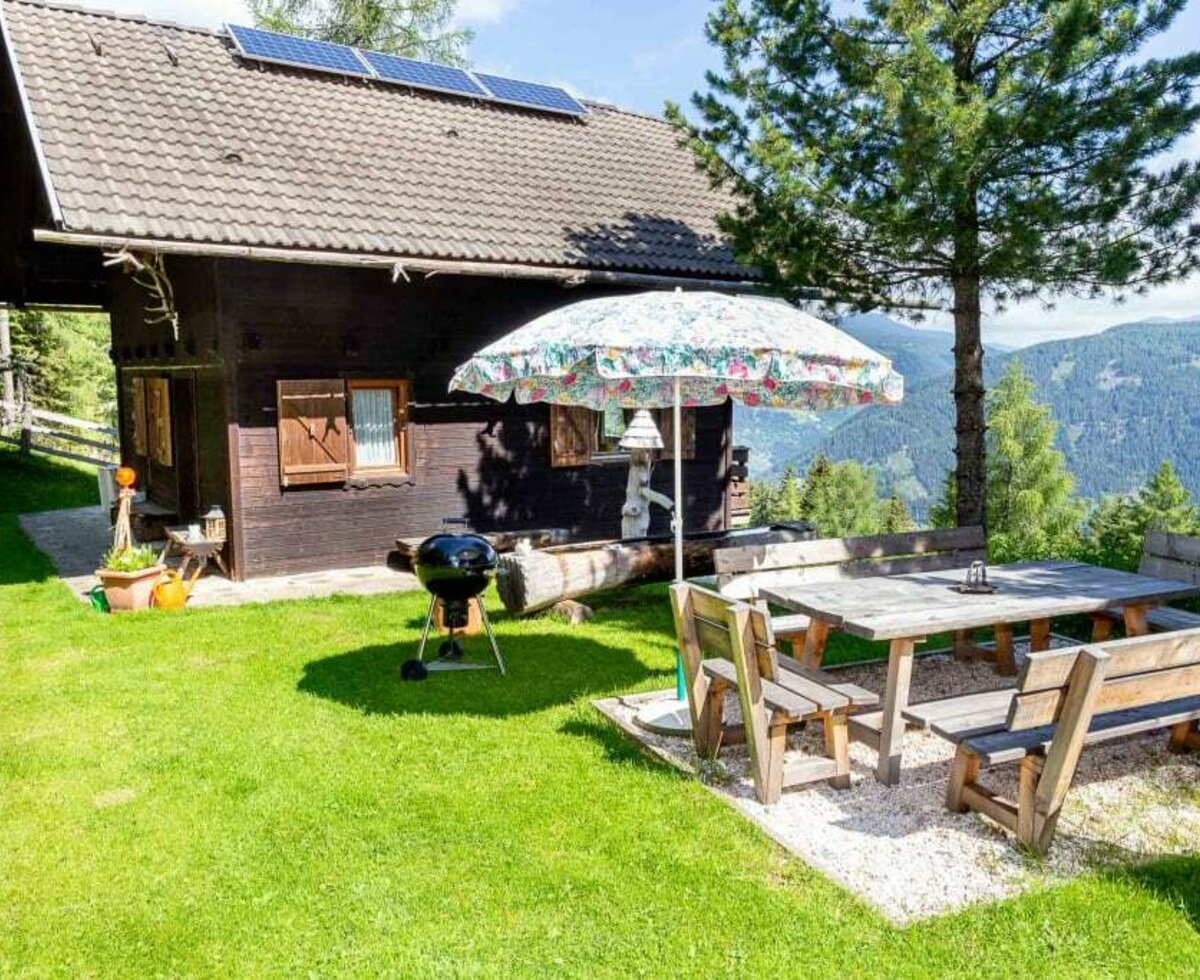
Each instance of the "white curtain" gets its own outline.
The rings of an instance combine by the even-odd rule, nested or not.
[[[356,464],[361,467],[395,467],[398,463],[394,424],[395,412],[393,389],[372,389],[360,388],[353,390],[352,412],[353,411]]]

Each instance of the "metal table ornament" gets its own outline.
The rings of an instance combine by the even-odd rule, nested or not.
[[[997,587],[988,581],[987,567],[983,561],[978,560],[973,562],[967,570],[964,581],[954,587],[959,593],[969,594],[991,594],[997,592]]]

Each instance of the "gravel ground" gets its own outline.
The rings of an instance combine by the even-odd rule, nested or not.
[[[822,784],[786,791],[780,803],[765,807],[755,800],[743,746],[724,748],[717,763],[703,762],[694,755],[690,741],[651,734],[633,725],[634,715],[648,701],[673,697],[672,691],[596,701],[596,707],[652,752],[678,767],[697,772],[704,783],[794,854],[844,885],[898,924],[944,913],[971,903],[1000,899],[1032,888],[1049,886],[1111,861],[1134,861],[1200,849],[1200,758],[1168,754],[1166,731],[1086,749],[1061,818],[1054,846],[1044,861],[1023,854],[1008,833],[978,814],[952,814],[945,809],[943,800],[954,746],[931,733],[908,729],[900,785],[886,787],[874,780],[875,752],[860,743],[851,743],[852,788],[841,792]],[[912,702],[1009,685],[988,663],[961,664],[948,655],[920,657],[913,674]],[[837,674],[872,690],[882,693],[887,666],[881,663],[838,670]],[[986,782],[1011,798],[1015,796],[1015,765],[990,771]],[[788,748],[819,753],[819,728],[792,737]],[[738,714],[735,694],[727,712],[733,721]],[[1018,640],[1018,659],[1025,652]]]

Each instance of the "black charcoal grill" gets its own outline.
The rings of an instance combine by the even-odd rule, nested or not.
[[[402,676],[408,680],[424,679],[428,671],[490,669],[490,666],[463,661],[463,646],[456,636],[456,631],[468,625],[471,602],[476,604],[498,669],[503,675],[505,668],[481,597],[497,567],[496,549],[484,538],[465,529],[436,534],[422,542],[417,549],[414,565],[418,580],[432,596],[417,656],[402,666]],[[440,645],[437,658],[426,664],[424,657],[429,635],[439,602],[442,608],[442,621],[451,633]],[[446,524],[456,524],[460,521],[445,521]]]

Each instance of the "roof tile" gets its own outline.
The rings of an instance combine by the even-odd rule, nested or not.
[[[66,226],[71,231],[259,245],[731,277],[743,276],[714,219],[729,201],[711,188],[667,122],[592,103],[587,121],[288,68],[260,66],[240,59],[224,34],[151,23],[140,19],[18,0],[0,0]],[[172,66],[164,41],[179,59]],[[89,34],[101,43],[96,55]]]

